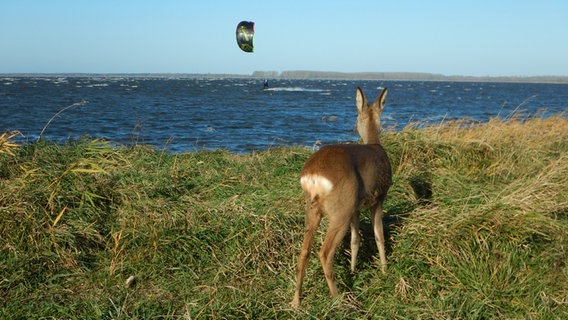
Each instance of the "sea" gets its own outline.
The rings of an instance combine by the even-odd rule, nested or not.
[[[388,88],[387,102],[382,118],[383,130],[400,130],[409,125],[418,126],[438,125],[448,121],[465,118],[475,122],[485,122],[494,117],[509,118],[547,117],[566,111],[568,106],[568,84],[471,82],[411,81],[269,80],[267,89],[263,89],[264,79],[248,78],[167,77],[93,76],[40,76],[0,77],[0,133],[17,130],[22,134],[16,138],[19,143],[31,143],[41,138],[63,143],[86,136],[109,140],[118,145],[144,144],[169,153],[179,153],[206,150],[224,149],[234,153],[243,154],[284,146],[316,148],[320,145],[358,141],[359,137],[354,129],[356,120],[355,89],[361,87],[370,101],[374,100],[383,88]]]

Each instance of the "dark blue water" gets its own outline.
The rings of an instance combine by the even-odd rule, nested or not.
[[[124,77],[58,77],[48,78],[19,77],[14,78],[0,78],[0,133],[10,130],[19,130],[24,136],[20,142],[34,142],[43,130],[43,138],[59,141],[78,138],[84,135],[108,139],[120,144],[146,144],[175,153],[205,149],[227,149],[238,154],[280,146],[313,146],[316,142],[331,143],[359,140],[354,128],[356,113],[354,99],[356,86],[363,88],[369,100],[374,100],[381,87],[389,87],[387,105],[383,115],[383,127],[399,130],[410,122],[437,123],[446,119],[467,118],[484,122],[495,116],[507,117],[520,110],[523,116],[546,116],[566,110],[568,103],[568,84],[554,84],[383,81],[271,80],[269,90],[262,90],[263,79],[175,79]]]

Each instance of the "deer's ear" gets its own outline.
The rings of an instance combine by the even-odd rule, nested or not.
[[[360,87],[357,87],[356,90],[356,105],[359,112],[362,112],[365,105],[367,104],[365,96],[363,92]]]
[[[388,89],[386,88],[385,87],[372,105],[380,110],[383,110],[385,106],[386,98],[386,97],[388,93]]]

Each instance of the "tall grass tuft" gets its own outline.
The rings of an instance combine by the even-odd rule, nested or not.
[[[18,147],[18,146],[14,141],[13,143],[14,138],[20,135],[21,135],[21,133],[17,131],[12,131],[14,132],[5,132],[0,135],[0,154],[7,154],[11,156],[15,156],[14,152]]]
[[[383,135],[383,143],[393,162],[394,182],[385,205],[388,236],[388,274],[380,274],[368,214],[363,212],[364,243],[355,275],[349,272],[348,244],[342,247],[334,262],[341,294],[337,299],[329,298],[323,273],[314,255],[308,264],[302,309],[297,311],[288,306],[294,291],[294,268],[303,233],[303,198],[297,177],[304,162],[313,151],[300,148],[281,148],[237,156],[225,151],[203,151],[173,155],[144,146],[117,147],[104,140],[85,138],[60,144],[42,140],[23,146],[14,145],[12,133],[0,137],[0,318],[189,318],[193,319],[242,318],[329,318],[366,319],[370,318],[481,319],[525,318],[552,319],[568,317],[568,121],[563,114],[547,118],[496,118],[484,124],[461,120],[420,129],[412,126]],[[320,232],[315,240],[316,246],[323,240]]]

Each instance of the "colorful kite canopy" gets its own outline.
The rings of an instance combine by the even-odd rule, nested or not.
[[[248,21],[241,21],[238,25],[236,31],[236,37],[237,43],[241,50],[251,53],[253,52],[253,46],[254,26],[254,22]]]

